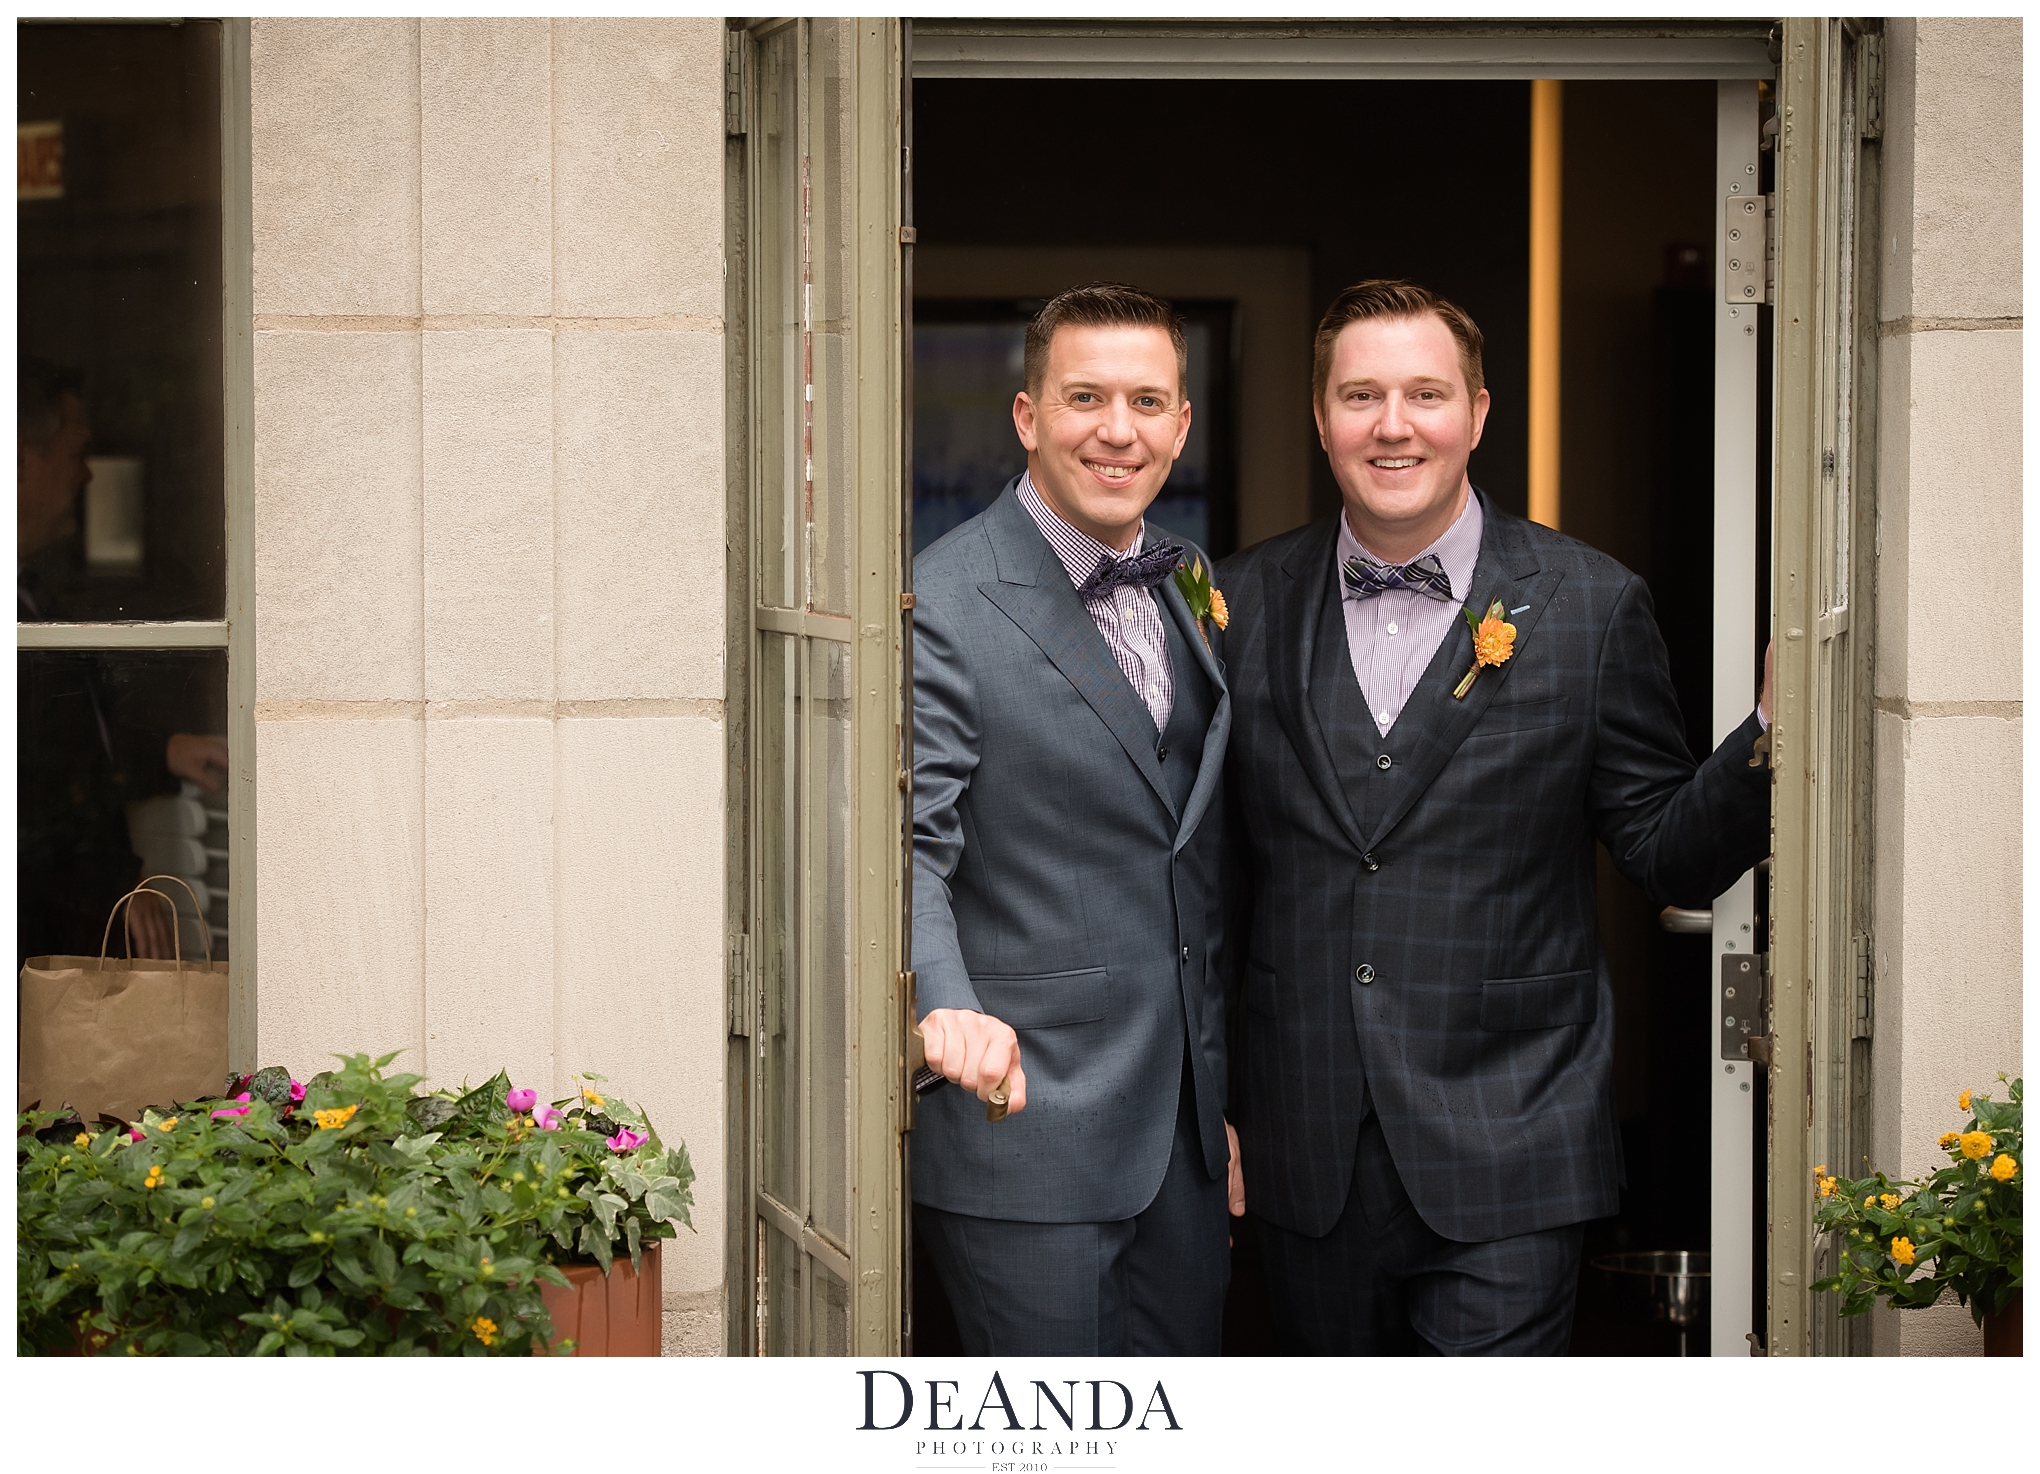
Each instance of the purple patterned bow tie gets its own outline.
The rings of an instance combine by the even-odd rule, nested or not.
[[[1428,554],[1404,565],[1383,565],[1356,556],[1347,558],[1342,566],[1342,582],[1347,593],[1357,599],[1370,598],[1392,589],[1405,589],[1445,602],[1454,600],[1450,580],[1436,554]]]
[[[1167,578],[1177,565],[1184,550],[1180,544],[1168,543],[1129,558],[1115,559],[1102,554],[1098,565],[1076,590],[1080,598],[1086,600],[1102,597],[1120,587],[1152,588]]]

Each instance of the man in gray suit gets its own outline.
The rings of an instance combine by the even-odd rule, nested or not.
[[[1014,419],[1028,465],[991,506],[915,559],[914,945],[922,1028],[930,1065],[963,1088],[936,1090],[922,1101],[914,1139],[915,1228],[937,1268],[969,1354],[1211,1354],[1217,1352],[1228,1263],[1231,1133],[1224,1121],[1227,1016],[1219,984],[1219,786],[1230,716],[1225,679],[1174,575],[1203,554],[1143,522],[1189,432],[1184,328],[1169,304],[1131,287],[1095,283],[1055,297],[1031,323]],[[1007,1081],[1010,1116],[993,1123],[981,1103]]]

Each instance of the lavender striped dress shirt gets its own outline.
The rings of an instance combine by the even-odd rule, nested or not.
[[[1346,633],[1354,674],[1381,734],[1386,736],[1451,628],[1470,592],[1485,523],[1479,499],[1469,493],[1460,516],[1435,542],[1416,556],[1437,555],[1451,583],[1453,599],[1445,602],[1408,589],[1393,589],[1362,600],[1346,590],[1340,572],[1347,559],[1356,556],[1378,563],[1387,562],[1367,550],[1356,540],[1344,515],[1340,515],[1333,576],[1336,590],[1343,596]]]
[[[1168,658],[1162,613],[1151,591],[1123,586],[1085,601],[1086,607],[1129,683],[1151,713],[1158,733],[1165,729],[1173,708],[1173,677]],[[1017,496],[1060,559],[1074,587],[1082,585],[1096,569],[1101,556],[1119,561],[1144,551],[1145,523],[1127,550],[1119,553],[1067,523],[1045,503],[1033,486],[1030,475],[1022,473]]]

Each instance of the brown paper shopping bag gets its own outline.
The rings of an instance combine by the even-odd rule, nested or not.
[[[209,935],[205,963],[173,959],[108,958],[105,954],[115,916],[137,896],[160,897],[162,893],[139,888],[115,903],[99,958],[59,956],[29,958],[21,969],[18,994],[19,1064],[18,1104],[22,1109],[37,1101],[48,1111],[70,1106],[89,1123],[102,1113],[133,1121],[144,1107],[211,1097],[221,1090],[227,1071],[228,963],[211,961]],[[175,878],[152,876],[142,884]]]

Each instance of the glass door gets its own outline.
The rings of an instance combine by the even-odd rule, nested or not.
[[[778,1355],[888,1354],[900,1348],[903,1193],[901,1062],[904,570],[900,553],[901,205],[900,23],[876,18],[759,21],[730,40],[733,217],[743,301],[732,291],[732,446],[745,470],[746,636],[730,689],[747,693],[742,771],[747,886],[732,954],[737,1119],[743,1128],[744,1231],[732,1245],[752,1294],[732,1297],[734,1351]]]

